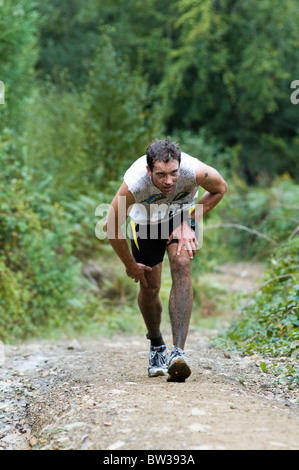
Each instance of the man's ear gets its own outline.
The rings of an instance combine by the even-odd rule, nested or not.
[[[152,172],[148,165],[146,167],[147,171],[150,176],[152,175]]]

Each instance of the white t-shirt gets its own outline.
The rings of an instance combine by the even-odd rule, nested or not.
[[[191,209],[195,204],[198,194],[198,186],[196,182],[196,171],[200,163],[199,160],[187,154],[182,152],[178,179],[175,188],[170,195],[165,195],[153,184],[150,176],[147,171],[146,167],[147,163],[145,155],[136,160],[126,172],[124,176],[124,180],[135,199],[135,203],[131,208],[129,215],[134,222],[141,224],[155,223],[168,220],[168,218],[180,212]]]

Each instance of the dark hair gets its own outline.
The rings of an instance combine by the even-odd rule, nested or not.
[[[154,163],[157,161],[161,161],[167,164],[169,161],[176,160],[180,163],[181,161],[181,151],[177,143],[171,142],[169,138],[162,140],[157,139],[149,145],[146,151],[147,163],[151,171],[153,171]]]

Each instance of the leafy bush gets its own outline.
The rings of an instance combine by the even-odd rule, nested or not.
[[[110,256],[112,250],[109,244],[98,240],[95,235],[95,210],[97,203],[111,202],[112,194],[97,193],[93,190],[90,197],[78,193],[77,198],[72,201],[52,201],[53,192],[37,191],[35,186],[30,188],[31,174],[18,156],[14,136],[7,129],[0,140],[0,196],[1,202],[0,225],[0,339],[5,341],[18,340],[38,335],[48,335],[52,331],[80,331],[91,328],[105,334],[115,329],[127,331],[132,323],[138,326],[141,318],[134,319],[131,305],[136,297],[135,287],[119,273],[119,266],[111,266]],[[83,264],[89,259],[99,259],[105,273],[102,289],[98,290],[82,275]],[[119,183],[110,183],[109,188],[114,193]],[[118,315],[121,307],[122,315]]]
[[[235,318],[227,332],[219,337],[228,340],[233,347],[240,349],[246,354],[261,354],[265,357],[270,356],[285,356],[290,357],[294,352],[294,345],[298,344],[299,336],[299,274],[298,269],[299,251],[298,238],[294,237],[284,243],[278,248],[274,250],[270,258],[268,269],[265,274],[265,282],[252,294],[250,303],[243,309],[240,315]],[[299,383],[299,369],[293,371],[292,378]]]
[[[292,58],[294,51],[293,43],[297,41],[298,19],[298,9],[295,1],[289,1],[286,7],[278,0],[263,2],[256,0],[241,2],[203,0],[199,2],[192,0],[179,0],[173,4],[172,12],[177,15],[173,48],[165,65],[165,73],[160,87],[164,102],[164,106],[168,113],[168,129],[190,129],[195,132],[204,125],[206,130],[226,147],[232,147],[237,150],[240,158],[239,170],[248,183],[254,183],[262,174],[272,178],[276,175],[288,171],[296,181],[298,177],[298,113],[295,106],[289,106],[289,90],[290,84],[298,74],[298,61]]]
[[[70,85],[67,91],[61,89],[68,83],[66,74],[60,73],[56,80],[60,82],[55,85],[49,82],[37,83],[35,88],[32,92],[26,107],[26,119],[23,124],[23,133],[17,140],[19,151],[22,156],[22,173],[27,177],[24,183],[28,183],[28,190],[48,194],[53,202],[59,201],[63,198],[73,199],[75,194],[86,192],[90,189],[89,178],[93,171],[84,144],[85,139],[83,128],[87,113],[85,104],[81,95],[76,91],[75,87]]]
[[[102,45],[96,52],[88,83],[86,85],[85,98],[88,105],[87,117],[84,128],[87,149],[93,166],[94,173],[92,181],[98,184],[122,177],[124,171],[135,159],[144,154],[146,149],[156,132],[161,132],[161,110],[157,104],[153,104],[151,92],[144,77],[131,70],[127,61],[121,58],[118,52],[114,49],[108,36],[103,32],[101,37]]]
[[[72,227],[66,223],[63,212],[58,203],[53,203],[44,195],[36,193],[27,193],[18,163],[13,156],[9,157],[4,150],[9,145],[7,141],[0,149],[0,197],[1,201],[0,230],[0,339],[23,338],[29,335],[34,335],[50,327],[56,327],[63,326],[65,322],[72,320],[74,327],[80,325],[80,316],[84,310],[88,315],[89,309],[86,293],[80,288],[83,281],[80,278],[81,263],[74,256],[74,246],[71,231]]]
[[[24,103],[28,95],[28,91],[32,88],[34,81],[34,68],[38,55],[37,39],[38,25],[38,16],[36,10],[36,2],[31,0],[5,0],[0,3],[1,12],[0,21],[0,61],[1,65],[0,80],[4,82],[5,86],[5,100],[6,104],[1,106],[1,116],[5,118],[6,126],[8,121],[15,127],[22,124],[24,116]]]
[[[204,235],[207,240],[211,237],[213,239],[218,238],[219,248],[225,253],[229,246],[229,259],[251,259],[255,257],[267,257],[271,251],[295,232],[299,222],[298,215],[299,186],[294,183],[287,174],[283,177],[279,178],[268,187],[259,186],[251,187],[246,185],[235,176],[228,181],[229,191],[219,206],[206,219]]]
[[[266,271],[265,282],[259,290],[259,294],[255,293],[251,301],[250,306],[246,307],[242,315],[235,319],[228,333],[229,338],[242,344],[246,352],[255,351],[260,351],[265,354],[276,355],[290,355],[292,351],[291,345],[294,341],[299,339],[299,286],[298,263],[299,255],[298,240],[294,239],[289,241],[273,253],[268,271]]]

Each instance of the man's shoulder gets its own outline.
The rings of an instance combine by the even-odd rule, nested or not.
[[[124,177],[124,181],[127,185],[131,193],[135,195],[146,188],[150,183],[150,181],[146,167],[146,156],[144,155],[136,160],[126,171]]]
[[[138,158],[131,164],[127,170],[128,171],[132,169],[138,169],[138,170],[146,172],[146,166],[147,164],[146,159],[146,155],[144,155]]]
[[[184,167],[188,168],[188,167],[193,169],[194,168],[198,167],[201,162],[200,161],[198,158],[191,156],[191,155],[184,152],[181,152],[181,165]]]
[[[183,152],[181,154],[181,161],[180,170],[181,176],[188,180],[194,181],[196,178],[197,169],[198,169],[201,163],[200,160],[190,155]]]

